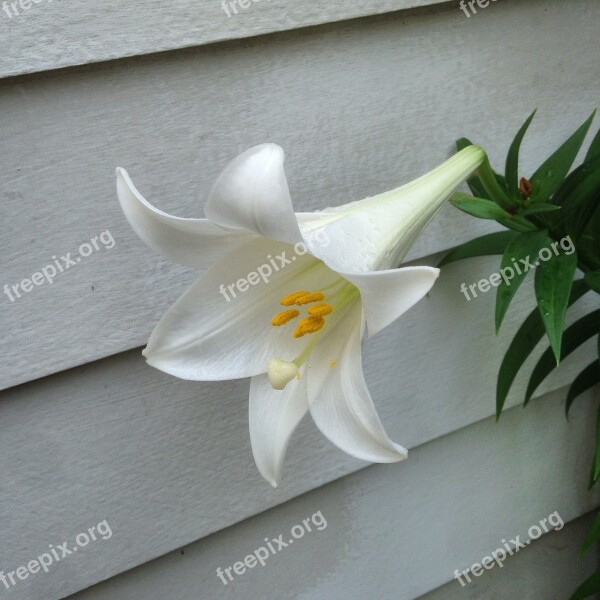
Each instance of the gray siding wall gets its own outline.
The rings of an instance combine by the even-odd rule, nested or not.
[[[290,447],[282,487],[272,491],[253,467],[247,431],[247,381],[197,384],[175,380],[146,366],[139,352],[157,320],[199,274],[165,261],[144,246],[130,229],[115,199],[113,168],[126,166],[143,193],[163,209],[184,216],[201,216],[206,193],[229,158],[253,144],[272,140],[286,148],[288,178],[298,211],[360,199],[410,180],[445,159],[457,137],[467,135],[488,148],[493,162],[500,165],[514,131],[534,106],[540,111],[523,150],[523,172],[529,171],[598,104],[600,7],[596,0],[501,0],[468,19],[456,4],[422,0],[386,0],[377,2],[264,0],[228,19],[218,2],[71,2],[38,3],[10,19],[0,11],[1,286],[16,283],[107,229],[116,242],[14,302],[1,298],[2,353],[0,363],[0,570],[9,571],[106,518],[114,534],[6,592],[22,600],[53,600],[77,593],[77,598],[363,598],[367,596],[413,599],[424,594],[500,596],[516,581],[499,568],[464,590],[452,580],[454,568],[462,569],[556,510],[568,522],[588,513],[599,501],[585,490],[597,389],[581,399],[571,424],[563,419],[564,384],[587,363],[591,344],[569,358],[546,383],[527,412],[518,407],[526,380],[518,380],[500,425],[493,424],[495,378],[500,360],[524,313],[533,307],[531,288],[520,290],[499,339],[493,335],[493,296],[466,302],[458,287],[490,275],[498,261],[485,258],[447,267],[429,297],[365,347],[365,373],[379,412],[392,438],[412,449],[409,461],[395,466],[369,466],[339,453],[306,421]],[[232,565],[262,542],[320,510],[329,526],[226,587],[215,576],[215,567]],[[531,599],[549,600],[546,571],[538,557],[549,551],[558,565],[572,560],[583,526],[576,524],[535,543],[511,559],[512,570],[530,573]],[[408,258],[433,265],[444,250],[493,228],[446,209],[436,218]],[[592,554],[576,574],[566,569],[553,591],[562,599],[597,559]],[[551,554],[554,536],[565,541],[563,552]]]

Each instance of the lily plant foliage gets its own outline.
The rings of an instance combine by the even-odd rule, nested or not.
[[[364,379],[361,361],[361,344],[366,328],[371,337],[390,324],[427,294],[440,273],[437,268],[418,266],[396,268],[415,240],[452,192],[482,164],[486,154],[477,146],[466,147],[437,168],[403,187],[366,199],[312,213],[294,213],[284,169],[284,151],[275,144],[263,144],[247,150],[232,161],[219,176],[207,200],[204,219],[188,219],[169,215],[150,204],[139,192],[124,169],[117,169],[117,194],[125,215],[138,237],[166,257],[185,265],[206,269],[202,276],[166,313],[152,333],[144,354],[149,365],[185,380],[224,380],[250,377],[249,421],[252,450],[260,474],[275,487],[279,483],[285,451],[293,431],[308,411],[322,434],[347,454],[366,461],[385,463],[406,459],[406,449],[390,440],[380,422]],[[224,284],[246,277],[274,256],[288,257],[268,282],[255,279],[245,292],[226,301],[220,291]]]

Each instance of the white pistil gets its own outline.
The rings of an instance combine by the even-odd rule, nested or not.
[[[273,388],[277,390],[283,390],[289,382],[297,376],[299,368],[298,365],[293,362],[289,362],[276,358],[272,358],[268,364],[268,377]]]

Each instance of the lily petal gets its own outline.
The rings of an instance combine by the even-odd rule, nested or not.
[[[468,146],[428,173],[401,187],[369,198],[299,217],[300,227],[312,254],[320,258],[331,268],[339,272],[384,270],[397,266],[426,226],[451,195],[481,164],[485,158],[485,153],[480,147]]]
[[[215,225],[206,219],[190,219],[173,216],[158,209],[149,203],[136,188],[125,169],[118,168],[116,172],[117,176],[117,194],[124,213],[132,228],[145,243],[169,259],[187,266],[206,268],[234,248],[257,237],[246,231],[227,231]]]
[[[387,463],[401,461],[407,457],[407,450],[389,439],[376,412],[363,375],[361,356],[361,338],[364,325],[362,319],[360,302],[356,302],[344,318],[338,324],[316,347],[310,359],[308,375],[308,386],[309,408],[314,421],[321,432],[334,444],[349,455],[371,462]]]
[[[273,389],[266,375],[260,375],[252,378],[250,386],[249,407],[249,414],[250,436],[254,459],[260,473],[273,487],[277,487],[281,476],[281,469],[287,447],[292,434],[308,410],[306,382],[306,376],[292,382],[283,390],[279,391]]]
[[[271,326],[272,317],[287,307],[279,305],[280,298],[293,292],[304,289],[319,289],[339,279],[338,275],[309,254],[297,255],[291,246],[264,238],[260,238],[233,251],[212,267],[175,303],[156,326],[144,351],[148,364],[174,376],[190,380],[224,380],[242,378],[265,373],[270,359],[275,357],[289,361],[298,356],[306,344],[306,340],[292,338],[293,325],[278,327]],[[272,265],[281,264],[282,257],[290,263],[276,272]],[[244,279],[244,293],[233,286]],[[266,282],[259,275],[260,269],[265,275]]]
[[[295,244],[303,241],[294,211],[284,170],[284,150],[277,145],[268,143],[256,146],[242,153],[227,166],[218,178],[209,196],[205,209],[206,216],[214,223],[223,227],[249,230],[274,240],[291,244]]]
[[[439,275],[439,269],[425,266],[415,266],[389,270],[364,273],[339,273],[356,286],[360,291],[370,338],[393,322],[425,296],[429,292]]]

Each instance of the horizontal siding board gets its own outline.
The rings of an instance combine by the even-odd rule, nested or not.
[[[152,53],[207,44],[224,40],[244,38],[371,15],[437,4],[444,0],[368,0],[358,3],[353,0],[329,0],[326,4],[306,0],[253,0],[253,4],[244,10],[226,12],[222,6],[222,0],[157,0],[151,3],[140,0],[125,2],[117,0],[104,0],[100,6],[93,0],[63,0],[54,2],[38,0],[30,9],[9,17],[10,11],[0,11],[0,78]]]
[[[501,570],[497,566],[463,589],[453,578],[454,569],[465,569],[519,534],[524,542],[529,528],[556,511],[567,522],[592,509],[600,499],[599,493],[587,493],[586,476],[591,458],[595,404],[590,394],[582,402],[570,426],[564,418],[561,393],[532,404],[531,410],[512,409],[498,425],[492,418],[415,449],[407,463],[399,467],[375,466],[349,476],[74,596],[70,600],[138,600],[170,596],[180,600],[270,598],[346,600],[373,598],[412,600],[444,583],[448,585],[432,595],[430,600],[511,598],[510,590],[529,600],[565,600],[584,577],[597,567],[595,549],[582,562],[577,556],[588,521],[547,535],[509,559]],[[327,521],[327,528],[309,533],[267,560],[265,567],[256,566],[224,587],[215,571],[228,567],[282,532],[286,542],[291,528],[319,510]],[[105,557],[97,554],[98,564]]]
[[[467,586],[463,587],[454,580],[438,589],[419,598],[419,600],[469,600],[515,598],[522,598],[526,589],[527,600],[565,600],[586,579],[597,571],[600,560],[600,550],[594,546],[581,558],[578,552],[595,516],[595,511],[568,524],[561,530],[544,536],[507,561],[501,569],[495,567],[478,578],[472,577],[472,582]],[[600,594],[591,595],[588,600],[600,600]]]
[[[162,260],[139,241],[126,223],[114,195],[114,167],[126,166],[142,191],[160,207],[180,215],[198,216],[214,178],[232,156],[251,145],[266,141],[278,141],[288,152],[287,168],[293,197],[299,211],[335,205],[387,190],[424,172],[449,156],[455,138],[466,134],[483,144],[499,166],[515,129],[535,105],[541,110],[523,150],[523,173],[528,173],[585,118],[596,102],[600,67],[596,38],[600,24],[600,5],[594,0],[559,0],[549,9],[543,0],[491,4],[485,13],[469,20],[459,11],[407,16],[403,13],[243,41],[0,81],[0,168],[1,285],[18,283],[51,262],[108,229],[117,241],[114,249],[96,252],[73,268],[13,303],[0,293],[0,318],[3,342],[0,389],[143,345],[158,319],[195,278],[195,273]],[[472,219],[447,206],[433,222],[410,256],[427,256],[488,231],[493,225]],[[523,36],[523,23],[536,22]],[[471,266],[465,264],[463,277],[469,279]],[[564,65],[557,80],[556,64]],[[491,65],[498,67],[490,78]]]
[[[0,449],[3,483],[0,493],[3,569],[35,557],[49,544],[71,537],[106,518],[115,532],[113,540],[91,547],[88,562],[74,561],[63,570],[19,587],[22,598],[52,600],[138,565],[365,466],[335,449],[319,434],[309,420],[303,422],[290,447],[281,487],[275,491],[261,479],[252,461],[247,424],[248,381],[201,383],[180,381],[146,366],[138,350],[115,356],[6,391],[0,401]],[[366,344],[365,372],[374,401],[391,437],[411,449],[493,415],[495,378],[500,358],[516,327],[509,319],[498,342],[495,338],[491,319],[493,304],[491,295],[469,303],[460,296],[459,285],[464,274],[456,265],[445,271],[437,288],[402,320]],[[539,393],[559,388],[587,363],[593,347],[588,345],[565,361]],[[514,311],[521,314],[531,307],[532,291],[524,288],[515,300]],[[512,407],[522,399],[525,382],[522,376],[508,404]],[[472,261],[476,270],[490,271],[490,259]],[[400,475],[405,465],[390,466],[390,472]],[[518,441],[506,438],[507,447]]]

